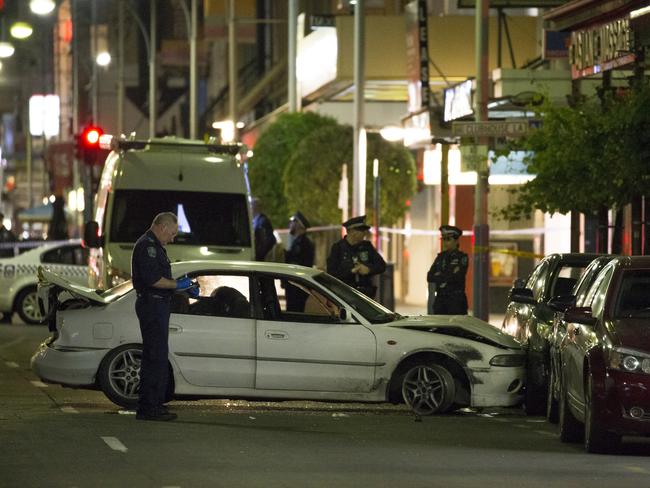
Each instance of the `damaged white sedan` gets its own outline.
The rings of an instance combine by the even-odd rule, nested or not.
[[[511,406],[520,403],[524,376],[524,353],[514,339],[487,323],[469,316],[428,316],[404,317],[389,310],[327,274],[315,269],[273,263],[195,261],[172,264],[173,277],[189,276],[200,284],[201,294],[196,300],[180,292],[172,297],[169,342],[169,367],[173,375],[168,398],[199,397],[376,402],[406,402],[417,415],[440,414],[459,407]],[[130,281],[101,293],[73,284],[49,271],[42,271],[39,299],[55,333],[38,348],[31,360],[33,371],[44,381],[75,387],[100,388],[112,402],[131,409],[137,403],[142,339],[134,309],[136,296]],[[286,303],[285,289],[295,286],[305,299]]]

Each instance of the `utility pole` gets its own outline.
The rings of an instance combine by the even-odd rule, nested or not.
[[[118,0],[118,63],[117,98],[117,133],[118,137],[123,133],[124,117],[125,88],[124,71],[124,61],[125,11],[124,0]]]
[[[229,117],[233,125],[233,130],[236,135],[237,113],[236,107],[237,93],[237,55],[235,15],[235,0],[229,0],[228,13],[228,61],[229,83]],[[235,135],[235,140],[238,138]]]
[[[288,23],[288,79],[289,111],[294,112],[298,111],[297,94],[296,62],[297,48],[297,31],[298,9],[298,0],[289,0]]]
[[[475,191],[473,274],[473,316],[487,321],[489,317],[488,291],[489,283],[489,227],[487,219],[488,174],[489,170],[487,160],[480,162],[477,169],[477,183]],[[489,0],[476,0],[475,19],[476,88],[475,107],[475,118],[477,122],[488,120],[487,102],[489,97],[488,90],[488,42]],[[487,143],[484,139],[481,143]]]
[[[156,101],[157,97],[156,90],[156,81],[157,77],[156,68],[156,16],[157,18],[156,6],[157,0],[150,0],[150,35],[149,70],[149,136],[152,140],[156,135]]]
[[[364,0],[357,0],[355,7],[354,20],[354,104],[353,179],[353,203],[352,207],[353,217],[365,213],[365,188],[366,146],[366,134],[364,128],[364,99],[365,77],[364,68],[365,58],[364,54],[365,46],[364,19],[365,9]]]
[[[190,139],[197,139],[197,21],[198,15],[197,0],[191,0],[191,14],[190,37]]]

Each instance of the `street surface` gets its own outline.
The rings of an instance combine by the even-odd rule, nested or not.
[[[518,409],[466,410],[447,415],[416,420],[404,406],[305,402],[249,402],[241,400],[173,401],[169,407],[180,416],[177,421],[167,423],[136,421],[133,412],[122,411],[97,391],[76,390],[40,383],[29,369],[29,357],[48,332],[43,326],[27,326],[15,321],[0,323],[0,487],[429,487],[650,487],[650,439],[627,439],[618,455],[587,455],[580,445],[561,444],[555,427],[540,417],[527,417]]]

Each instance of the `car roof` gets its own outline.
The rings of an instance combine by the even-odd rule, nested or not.
[[[605,256],[604,254],[592,253],[554,253],[554,254],[547,255],[545,259],[550,260],[556,260],[562,263],[569,264],[587,264],[599,257]]]
[[[619,256],[614,259],[616,264],[627,268],[632,268],[641,269],[650,268],[650,256]]]
[[[217,270],[222,270],[228,272],[243,272],[248,271],[285,273],[292,272],[309,276],[313,276],[321,273],[322,271],[318,269],[291,264],[268,262],[246,261],[195,260],[190,261],[180,261],[172,263],[174,274],[181,273],[188,273],[204,269]]]

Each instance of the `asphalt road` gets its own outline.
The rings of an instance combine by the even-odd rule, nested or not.
[[[403,406],[305,402],[254,402],[221,400],[175,401],[169,405],[180,416],[176,422],[164,423],[135,421],[133,412],[122,411],[97,391],[67,389],[40,383],[29,369],[29,357],[46,334],[44,327],[0,322],[0,487],[375,487],[650,487],[650,439],[628,439],[617,455],[585,455],[581,445],[561,444],[555,427],[538,417],[527,417],[518,409],[465,410],[448,415],[417,420]]]

